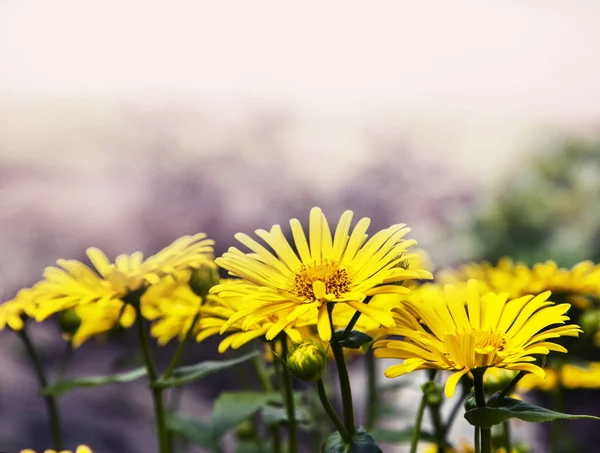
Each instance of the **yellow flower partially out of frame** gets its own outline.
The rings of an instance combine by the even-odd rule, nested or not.
[[[353,214],[350,210],[343,213],[333,234],[321,209],[313,208],[310,214],[308,240],[297,218],[290,221],[295,248],[289,244],[279,225],[274,225],[269,232],[257,229],[256,233],[270,249],[243,233],[236,234],[236,239],[250,249],[252,253],[245,253],[234,247],[215,261],[218,265],[247,282],[244,286],[223,284],[213,288],[213,292],[224,298],[232,297],[248,301],[248,307],[231,317],[221,329],[221,333],[243,317],[247,326],[274,313],[289,311],[286,317],[282,317],[266,331],[266,339],[271,340],[290,324],[313,309],[318,309],[317,327],[320,338],[328,342],[332,336],[327,309],[328,302],[344,303],[388,328],[395,324],[391,314],[363,303],[367,296],[392,293],[406,294],[410,291],[400,284],[406,280],[432,277],[426,270],[406,268],[412,257],[406,254],[408,247],[414,245],[416,241],[403,239],[410,230],[403,224],[397,224],[378,232],[368,242],[366,232],[371,220],[363,217],[350,232]]]
[[[76,453],[93,453],[91,449],[87,446],[83,445],[80,445],[75,452]],[[48,449],[43,452],[44,453],[73,453],[69,450],[62,450],[58,452],[52,449]],[[20,453],[37,453],[33,450],[29,449],[25,449],[20,451],[22,452]]]
[[[14,299],[0,304],[0,330],[3,330],[7,326],[13,330],[22,330],[24,326],[23,317],[30,317],[34,315],[34,306],[31,295],[31,289],[22,289],[17,294]]]
[[[33,298],[36,304],[36,321],[41,321],[53,314],[76,306],[94,303],[102,307],[117,303],[123,305],[122,299],[129,293],[145,286],[158,283],[162,278],[190,268],[198,268],[205,264],[213,265],[213,241],[206,238],[204,233],[180,238],[155,255],[144,261],[141,251],[128,255],[119,255],[112,264],[99,249],[91,248],[86,251],[97,273],[84,264],[75,260],[57,260],[58,267],[50,267],[46,269],[43,280],[32,287]]]
[[[404,302],[403,316],[397,317],[397,327],[388,329],[388,335],[404,336],[404,340],[383,340],[375,343],[375,357],[403,359],[404,363],[392,366],[385,371],[386,377],[396,377],[418,369],[437,369],[455,371],[447,380],[445,390],[446,396],[451,397],[460,378],[471,370],[492,367],[526,371],[541,377],[545,375],[543,369],[535,364],[535,355],[545,355],[552,351],[567,352],[565,348],[548,340],[564,336],[578,336],[582,331],[576,324],[565,325],[569,304],[556,304],[547,300],[551,292],[508,300],[509,294],[488,293],[480,297],[477,280],[469,280],[466,293],[456,291],[452,285],[446,285],[443,296],[438,292],[428,292],[429,299],[414,299]]]

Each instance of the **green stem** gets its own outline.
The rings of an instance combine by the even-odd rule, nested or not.
[[[170,453],[170,446],[168,432],[166,428],[166,415],[163,400],[163,390],[154,386],[158,378],[156,367],[152,358],[148,335],[144,326],[144,319],[142,316],[139,300],[132,304],[136,310],[136,322],[138,329],[138,334],[140,338],[144,359],[146,367],[154,405],[156,420],[156,425],[159,448],[159,453]]]
[[[416,453],[421,431],[421,426],[424,412],[426,405],[427,397],[425,393],[423,393],[419,407],[417,413],[417,415],[411,441],[410,453]]]
[[[445,445],[445,428],[442,422],[440,411],[440,405],[436,404],[437,405],[431,405],[429,406],[433,424],[434,428],[434,432],[436,440],[436,444],[439,452],[443,452]]]
[[[352,394],[349,375],[344,356],[343,349],[339,343],[335,334],[332,313],[334,304],[330,303],[327,306],[331,331],[333,335],[330,342],[337,367],[341,392],[344,418],[345,427],[347,432],[350,437],[354,437],[355,431],[354,412],[353,407]]]
[[[200,316],[198,313],[194,318],[191,324],[184,337],[180,342],[176,351],[162,378],[165,379],[169,378],[172,374],[177,366],[180,362],[184,352],[185,346],[192,333],[193,330]]]
[[[273,390],[264,362],[263,355],[258,355],[252,361],[252,366],[259,380],[261,387],[264,392],[272,392]],[[281,438],[279,427],[276,424],[270,427],[271,434],[273,441],[273,453],[282,453]],[[279,359],[275,358],[276,362]]]
[[[503,422],[502,426],[503,430],[503,442],[506,453],[511,453],[512,451],[511,437],[510,420],[506,420],[508,421]]]
[[[344,340],[348,338],[355,325],[362,314],[363,313],[357,310],[354,314],[349,323],[346,327],[342,335],[341,340]],[[368,305],[371,300],[373,296],[367,296],[362,303],[366,305]],[[332,328],[332,332],[336,332]],[[329,304],[328,307],[332,305],[333,304]]]
[[[502,391],[498,395],[494,400],[489,406],[494,407],[498,406],[506,396],[507,396],[511,393],[518,383],[527,373],[523,371],[520,371]]]
[[[485,395],[484,391],[483,378],[485,372],[485,368],[477,369],[470,370],[474,378],[474,388],[476,403],[478,408],[486,407]],[[487,427],[480,427],[481,435],[481,453],[491,453],[491,428]]]
[[[282,366],[282,385],[284,392],[288,422],[289,448],[289,453],[298,453],[298,433],[295,415],[295,406],[291,376],[286,365]],[[288,352],[287,349],[287,339],[285,335],[280,335],[280,341],[282,348],[282,355],[285,361],[287,359]]]
[[[40,389],[41,391],[48,386],[48,381],[44,372],[40,358],[33,344],[26,331],[25,325],[22,330],[16,332],[21,340],[31,361],[35,371]],[[44,398],[46,404],[47,412],[50,423],[55,450],[60,451],[63,449],[63,439],[57,402],[54,396],[50,395],[45,395]]]
[[[371,348],[366,354],[367,376],[367,392],[366,415],[366,428],[368,431],[375,427],[377,420],[379,399],[377,393],[377,366],[372,348]]]
[[[322,379],[318,379],[316,382],[318,393],[321,403],[326,412],[340,434],[345,443],[351,443],[351,438],[348,434],[343,424],[336,413],[327,396],[323,381]]]
[[[480,428],[476,426],[475,428],[474,439],[474,443],[475,453],[481,453],[481,447],[480,432]]]

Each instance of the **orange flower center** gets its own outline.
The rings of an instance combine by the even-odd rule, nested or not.
[[[338,297],[349,290],[350,280],[346,270],[339,267],[336,261],[324,262],[320,264],[307,265],[303,265],[295,275],[293,284],[290,292],[295,295],[301,298],[312,301],[318,300],[316,299],[313,288],[313,283],[320,281],[325,285],[325,294],[332,294]]]

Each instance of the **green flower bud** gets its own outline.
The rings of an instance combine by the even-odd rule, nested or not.
[[[219,283],[219,275],[216,267],[211,265],[204,265],[199,268],[193,270],[190,279],[189,284],[193,292],[204,300],[212,287]]]
[[[442,388],[438,386],[435,382],[429,381],[421,386],[421,388],[426,398],[426,401],[429,406],[438,406],[442,403],[443,397]]]
[[[77,313],[72,309],[67,309],[60,312],[59,317],[59,325],[62,331],[66,334],[70,335],[74,335],[80,327],[81,323],[81,319]]]
[[[296,348],[288,357],[287,364],[290,373],[300,380],[305,381],[315,381],[319,379],[325,370],[327,362],[327,356],[325,351],[320,345],[313,343],[303,343]]]

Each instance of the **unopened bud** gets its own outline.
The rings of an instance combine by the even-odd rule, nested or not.
[[[430,406],[438,406],[442,403],[443,399],[442,389],[433,381],[429,381],[424,384],[421,387],[426,399],[427,404]]]
[[[204,300],[212,287],[219,283],[219,275],[216,266],[206,264],[195,270],[193,270],[190,279],[189,284],[193,292]]]
[[[303,343],[296,348],[288,357],[287,364],[290,373],[300,380],[305,381],[315,381],[320,379],[325,370],[327,362],[327,356],[322,346],[314,343]]]
[[[62,331],[66,334],[70,335],[74,335],[80,327],[81,323],[81,319],[77,313],[72,309],[67,309],[60,312],[59,317],[59,325]]]

